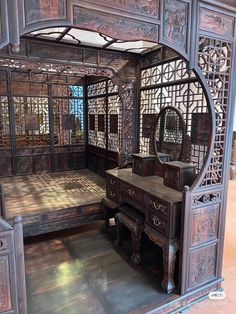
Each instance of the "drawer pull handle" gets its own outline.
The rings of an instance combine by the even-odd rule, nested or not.
[[[159,218],[154,216],[152,219],[155,226],[159,227],[162,223]]]
[[[110,192],[110,196],[113,197],[117,194],[115,192],[114,194],[111,190]]]
[[[115,180],[110,179],[112,180],[110,180],[111,185],[114,185],[115,184]]]
[[[135,192],[134,190],[128,189],[128,193],[131,197],[132,196],[136,193]]]
[[[151,201],[151,206],[156,210],[160,210],[162,206],[159,204],[157,204],[153,201]]]

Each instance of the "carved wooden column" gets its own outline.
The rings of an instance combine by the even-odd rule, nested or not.
[[[137,103],[136,98],[137,100],[137,87],[136,82],[134,80],[127,82],[122,80],[119,84],[120,98],[121,96],[123,106],[122,111],[122,141],[120,157],[120,164],[121,164],[129,160],[134,152],[136,152],[137,147],[136,142],[136,129],[135,127],[136,123]]]

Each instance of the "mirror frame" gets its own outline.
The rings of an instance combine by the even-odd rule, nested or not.
[[[154,151],[158,161],[162,166],[163,164],[163,163],[158,156],[158,153],[156,141],[156,134],[158,126],[158,122],[161,117],[165,111],[170,110],[171,110],[175,111],[179,118],[182,126],[182,145],[181,150],[179,156],[177,160],[179,161],[183,161],[184,157],[184,153],[186,134],[186,125],[183,117],[181,111],[176,108],[172,106],[165,106],[165,107],[161,109],[157,116],[155,123],[154,138]]]

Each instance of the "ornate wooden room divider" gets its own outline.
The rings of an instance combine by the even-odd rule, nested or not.
[[[19,51],[20,36],[40,28],[64,25],[72,26],[99,32],[111,37],[123,40],[148,40],[160,43],[172,48],[185,58],[189,67],[201,81],[202,87],[210,108],[212,124],[212,132],[211,143],[203,167],[191,189],[186,188],[184,195],[185,203],[182,231],[181,262],[182,262],[181,291],[185,301],[190,302],[205,296],[211,291],[219,289],[222,280],[221,276],[228,177],[231,148],[232,121],[234,112],[235,92],[232,87],[236,77],[235,54],[235,26],[236,10],[234,2],[229,0],[219,1],[206,0],[202,1],[194,0],[163,0],[157,1],[140,0],[115,1],[103,0],[97,1],[95,6],[93,0],[68,1],[64,0],[53,1],[53,10],[49,10],[45,1],[13,0],[8,2],[1,0],[1,15],[2,25],[0,42],[1,48],[10,42],[12,46],[12,54],[18,57],[18,66],[21,67],[25,61],[20,57],[21,51]],[[125,91],[121,96],[125,110],[122,120],[126,121],[122,146],[123,154],[127,156],[133,152],[135,133],[133,114],[135,100],[134,96],[135,80],[128,82],[124,79],[119,83]],[[0,60],[1,66],[11,66],[11,58],[7,57]],[[170,312],[178,307],[177,302],[166,305],[165,311]],[[81,58],[78,62],[83,63],[85,59]],[[11,18],[8,24],[7,13]]]
[[[85,167],[85,147],[84,124],[84,91],[83,82],[80,77],[65,75],[33,73],[8,69],[8,71],[0,70],[1,80],[0,93],[1,115],[0,146],[3,148],[0,153],[0,176],[20,175],[36,173],[46,171],[53,171],[74,170],[80,168]]]

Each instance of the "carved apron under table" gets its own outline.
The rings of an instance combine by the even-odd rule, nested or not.
[[[126,203],[130,204],[145,214],[145,227],[144,232],[148,235],[149,239],[162,248],[163,254],[163,265],[164,273],[162,283],[162,288],[168,293],[173,291],[175,287],[173,279],[174,273],[176,253],[180,246],[180,227],[182,200],[182,193],[166,186],[163,183],[163,178],[155,176],[142,177],[133,173],[131,169],[115,169],[107,171],[106,192],[107,198],[120,205]]]

